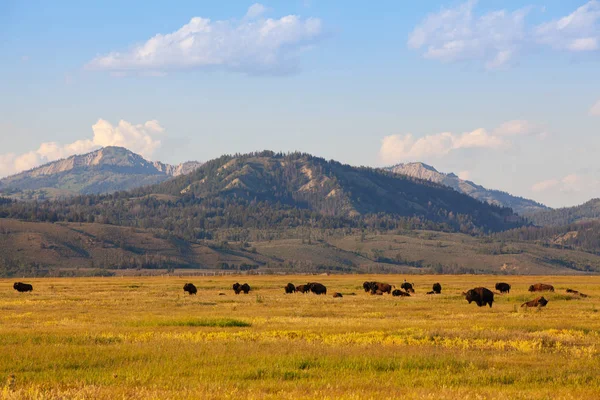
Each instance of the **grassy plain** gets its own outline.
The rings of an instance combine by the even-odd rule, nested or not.
[[[497,398],[548,399],[600,399],[600,277],[578,276],[410,276],[418,292],[412,297],[371,296],[361,291],[364,280],[381,280],[400,285],[403,276],[333,275],[317,276],[165,277],[24,279],[35,286],[32,293],[16,293],[12,288],[12,280],[0,279],[0,399],[371,399],[413,398],[420,399]],[[493,309],[469,305],[460,294],[463,290],[482,285],[492,288],[496,281],[507,281],[514,286],[509,295],[497,295]],[[535,297],[526,291],[530,283],[552,283],[557,293],[544,295],[551,300],[545,309],[523,309],[520,304]],[[297,284],[318,280],[328,286],[328,296],[305,294],[283,295],[283,287],[288,281]],[[230,287],[236,280],[248,282],[254,288],[250,295],[234,295]],[[181,288],[190,279],[200,290],[196,296],[185,295]],[[435,281],[443,285],[442,295],[425,295]],[[591,297],[582,298],[565,294],[565,288],[576,288]],[[343,292],[344,298],[333,299],[332,292]]]

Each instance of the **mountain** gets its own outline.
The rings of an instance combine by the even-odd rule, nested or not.
[[[569,224],[600,220],[600,199],[596,198],[578,206],[544,211],[533,213],[527,216],[528,219],[538,226],[564,226]]]
[[[108,224],[165,229],[186,239],[212,237],[220,229],[286,229],[302,227],[327,228],[412,229],[417,228],[478,233],[503,230],[521,226],[524,222],[509,209],[480,202],[443,185],[371,168],[355,167],[301,153],[282,154],[266,151],[259,153],[221,157],[204,164],[190,174],[180,176],[156,185],[133,190],[129,193],[62,201],[53,203],[17,204],[0,207],[0,215],[29,220],[35,214],[35,220],[100,222]]]
[[[460,179],[459,177],[452,173],[447,174],[439,172],[433,167],[423,163],[417,162],[413,163],[399,164],[395,166],[386,168],[386,170],[399,174],[405,175],[438,183],[452,188],[475,199],[499,206],[512,208],[517,214],[522,215],[529,214],[550,209],[546,206],[532,200],[511,195],[505,192],[487,189],[470,181]]]
[[[121,147],[105,147],[90,153],[82,155],[75,155],[68,158],[52,162],[30,170],[0,180],[0,194],[19,199],[49,199],[66,197],[82,194],[92,194],[107,193],[159,183],[174,177],[191,172],[199,166],[199,162],[188,162],[178,165],[170,165],[159,162],[147,161],[141,156]]]

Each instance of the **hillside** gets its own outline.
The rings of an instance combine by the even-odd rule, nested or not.
[[[523,225],[523,221],[509,209],[483,203],[442,185],[370,168],[358,168],[300,153],[284,154],[264,152],[243,155],[227,156],[208,162],[193,172],[153,186],[107,196],[88,196],[49,203],[17,203],[0,206],[0,216],[37,221],[96,222],[107,224],[167,230],[180,237],[190,239],[211,238],[217,229],[288,229],[297,227],[344,228],[358,228],[384,230],[416,228],[474,233],[506,230]]]
[[[242,271],[296,273],[350,272],[359,273],[485,273],[508,274],[575,274],[600,272],[600,256],[580,251],[551,248],[533,243],[516,241],[507,244],[503,241],[457,233],[434,232],[421,230],[382,234],[366,234],[358,230],[302,230],[301,240],[291,231],[267,234],[262,231],[251,231],[251,241],[204,240],[184,241],[165,232],[98,224],[78,223],[39,223],[0,219],[0,276],[78,276],[124,274],[162,274],[169,271],[179,274],[208,271],[229,273]]]
[[[416,178],[427,180],[447,186],[481,201],[500,206],[512,208],[517,214],[522,215],[529,214],[550,209],[546,206],[535,201],[516,196],[511,195],[505,192],[487,189],[470,181],[464,180],[452,173],[447,174],[440,172],[425,163],[413,163],[399,164],[392,167],[386,168],[386,170],[399,174],[410,176]]]
[[[589,221],[600,220],[600,199],[593,199],[579,206],[544,211],[527,215],[526,217],[536,225],[541,226],[563,226],[575,223],[585,222]]]
[[[188,162],[178,165],[170,165],[159,162],[152,162],[124,148],[118,147],[106,147],[84,155],[77,155],[50,163],[0,180],[0,194],[6,196],[20,200],[51,199],[61,198],[83,194],[92,194],[109,193],[121,190],[127,190],[147,185],[152,185],[180,175],[190,173],[201,164],[194,162]]]

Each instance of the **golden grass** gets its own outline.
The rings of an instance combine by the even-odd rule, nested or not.
[[[413,297],[369,296],[362,289],[363,280],[382,280],[399,285],[404,277],[350,275],[346,276],[286,276],[186,278],[93,278],[24,280],[34,285],[33,293],[18,293],[11,289],[13,280],[0,280],[0,399],[293,399],[383,399],[392,398],[445,399],[470,398],[577,399],[600,399],[600,277],[410,276],[418,291]],[[510,295],[497,295],[493,308],[479,308],[461,298],[461,291],[477,286],[493,287],[496,281],[507,281],[513,285]],[[553,283],[557,293],[543,293],[550,301],[546,309],[524,309],[520,304],[537,296],[526,291],[530,283]],[[327,286],[331,295],[283,294],[283,286],[290,281],[297,284],[318,280]],[[244,280],[255,289],[248,295],[234,295],[230,284]],[[183,284],[190,280],[199,288],[196,297],[183,294]],[[435,281],[443,285],[442,295],[425,295]],[[588,299],[565,294],[566,287],[591,295]],[[344,293],[344,298],[332,298],[333,291]]]

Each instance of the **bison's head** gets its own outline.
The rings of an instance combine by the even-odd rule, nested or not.
[[[534,285],[530,285],[529,289],[527,290],[531,292],[535,291],[535,289]]]
[[[545,306],[547,305],[548,301],[547,299],[546,299],[542,296],[538,301],[539,304],[544,307]]]
[[[15,284],[14,282],[13,288],[16,289],[20,286],[20,282],[16,282]]]
[[[465,293],[465,298],[468,302],[469,304],[474,301],[477,302],[479,299],[479,295],[472,289]]]

